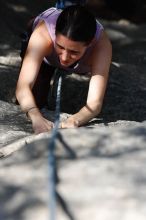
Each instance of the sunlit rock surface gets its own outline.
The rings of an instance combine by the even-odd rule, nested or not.
[[[113,220],[119,219],[144,220],[146,213],[146,175],[145,173],[146,147],[145,143],[146,139],[146,124],[142,123],[134,127],[120,128],[108,128],[104,127],[94,128],[84,128],[64,130],[60,131],[60,135],[56,142],[56,149],[55,153],[57,162],[59,182],[57,187],[58,191],[65,201],[69,209],[76,219],[90,219],[88,218],[106,220],[107,218]],[[19,140],[15,143],[10,144],[1,149],[1,156],[7,155],[6,158],[1,159],[1,171],[0,169],[1,188],[0,207],[3,218],[8,220],[11,215],[11,219],[38,219],[46,219],[51,210],[48,208],[49,194],[49,184],[48,177],[50,169],[48,162],[50,134],[43,134],[36,136],[29,136]],[[62,209],[58,202],[57,210],[58,219],[68,219],[66,214]],[[65,145],[72,150],[72,154],[64,148]]]
[[[109,80],[102,111],[100,115],[82,128],[76,129],[59,130],[59,135],[56,141],[56,148],[55,152],[58,170],[59,181],[57,185],[57,190],[64,200],[68,208],[76,220],[118,220],[145,220],[146,212],[146,142],[146,79],[145,75],[146,71],[146,40],[146,26],[132,24],[125,20],[120,20],[119,22],[111,21],[101,21],[103,24],[113,43],[113,62],[111,66]],[[31,124],[25,115],[21,112],[20,107],[12,103],[13,98],[20,65],[19,51],[20,45],[19,34],[24,28],[27,20],[30,16],[35,7],[35,13],[42,10],[29,3],[21,3],[19,6],[15,3],[2,0],[4,6],[0,8],[2,18],[0,22],[3,31],[0,34],[0,96],[0,220],[36,220],[49,219],[50,209],[49,205],[51,200],[49,192],[50,186],[49,179],[49,173],[50,169],[48,163],[50,134],[33,135]],[[61,97],[61,120],[63,120],[71,114],[75,112],[85,103],[88,87],[89,77],[72,74],[70,75],[63,75],[63,83]],[[55,116],[54,112],[55,106],[55,95],[49,97],[49,109],[43,109],[42,112],[47,119],[54,121]],[[57,203],[56,215],[58,220],[65,220],[69,219],[67,213],[63,210],[61,204]],[[11,23],[7,20],[12,17]],[[71,151],[65,150],[64,146]],[[4,16],[7,11],[8,16]]]

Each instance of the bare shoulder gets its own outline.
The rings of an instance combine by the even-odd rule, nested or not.
[[[106,32],[103,30],[101,34],[99,39],[97,41],[96,39],[95,45],[92,51],[92,60],[94,60],[94,58],[97,59],[97,57],[105,55],[103,56],[110,56],[111,58],[112,50],[112,45],[110,40]]]
[[[30,38],[30,39],[28,47],[31,49],[31,48],[36,50],[40,50],[38,51],[41,52],[45,55],[45,54],[49,54],[52,50],[53,46],[53,43],[46,26],[44,22],[45,21],[41,21],[36,27],[33,32]]]
[[[106,32],[104,31],[103,30],[99,39],[96,43],[94,48],[92,52],[91,61],[92,71],[92,75],[97,75],[97,73],[101,75],[107,75],[108,71],[109,73],[109,68],[111,63],[112,55],[112,46],[109,38]]]
[[[112,47],[111,42],[108,35],[107,35],[106,31],[103,30],[101,33],[100,37],[97,42],[96,45],[96,47],[94,48],[99,49],[99,47]]]

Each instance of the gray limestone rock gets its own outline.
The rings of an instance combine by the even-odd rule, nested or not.
[[[145,142],[146,140],[146,124],[144,123],[133,127],[121,128],[108,128],[104,127],[94,128],[86,128],[59,130],[60,135],[56,142],[56,148],[55,152],[58,170],[59,182],[57,185],[57,190],[64,199],[75,218],[79,220],[92,218],[96,220],[99,219],[104,220],[109,219],[114,220],[119,219],[130,220],[137,219],[144,220],[146,213],[146,195],[145,191],[146,185],[145,162],[146,158],[145,154],[146,148]],[[0,200],[1,214],[6,219],[17,219],[30,220],[35,218],[36,220],[46,219],[51,210],[48,208],[49,198],[49,183],[48,178],[50,167],[48,164],[50,134],[45,133],[35,136],[27,137],[1,148],[0,152],[9,153],[0,161],[1,165],[0,177],[1,181],[1,195]],[[68,219],[66,214],[57,202],[57,213],[58,219]],[[19,141],[19,149],[12,154],[9,150],[17,146]],[[65,150],[64,146],[69,147],[75,154],[71,154]]]
[[[113,44],[113,61],[111,67],[109,80],[102,111],[100,115],[81,128],[75,129],[59,129],[59,135],[56,141],[55,148],[55,153],[57,164],[59,180],[56,188],[66,203],[67,207],[73,214],[75,220],[145,220],[146,212],[146,153],[146,85],[145,45],[146,31],[145,25],[136,25],[124,20],[117,22],[110,22],[102,20],[104,27],[110,37]],[[6,4],[2,0],[5,10],[0,9],[2,18],[0,23],[3,30],[0,34],[0,88],[1,86],[0,95],[0,220],[36,220],[49,219],[50,210],[49,205],[51,201],[49,193],[50,185],[48,158],[50,154],[49,145],[52,133],[46,133],[38,135],[34,135],[32,129],[31,124],[25,115],[21,112],[20,107],[12,103],[21,62],[19,56],[20,42],[18,38],[18,31],[22,31],[33,7],[32,1],[18,7],[13,1]],[[61,96],[61,121],[75,112],[85,103],[88,89],[89,77],[84,75],[80,76],[73,73],[72,74],[63,76],[63,84]],[[55,96],[49,98],[49,109],[41,109],[44,116],[50,120],[54,121]],[[58,220],[66,220],[69,218],[58,202],[56,212]],[[7,18],[12,17],[12,11],[16,11],[12,21],[20,21],[9,24]],[[4,16],[4,12],[7,12],[7,16]]]

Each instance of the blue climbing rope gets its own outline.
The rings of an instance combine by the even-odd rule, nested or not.
[[[57,0],[55,7],[59,9],[63,9],[68,6],[72,5],[81,4],[79,5],[84,5],[86,2],[86,0]]]
[[[56,102],[55,117],[55,122],[54,127],[52,131],[52,135],[50,139],[49,146],[48,164],[49,168],[49,200],[50,220],[56,220],[56,202],[59,202],[62,208],[70,220],[75,220],[75,219],[70,209],[65,201],[59,193],[57,192],[56,185],[59,181],[57,170],[55,152],[55,146],[56,148],[55,142],[57,138],[62,144],[68,155],[68,158],[73,159],[74,159],[77,157],[75,152],[67,145],[63,139],[62,135],[58,132],[58,130],[60,122],[60,108],[61,94],[62,78],[61,74],[63,74],[63,72],[58,72],[61,70],[56,69],[55,73],[55,79],[58,83],[57,88]]]
[[[49,197],[50,195],[49,202],[50,200],[49,204],[50,216],[50,220],[55,220],[56,218],[56,169],[55,152],[54,154],[55,148],[55,141],[57,137],[60,120],[60,105],[61,93],[62,77],[60,76],[58,81],[57,92],[56,104],[55,117],[55,122],[54,127],[52,131],[52,135],[49,144],[49,154],[48,158],[49,168]]]

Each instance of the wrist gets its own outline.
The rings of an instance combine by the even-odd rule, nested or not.
[[[29,108],[26,112],[26,114],[27,118],[29,118],[32,122],[33,120],[36,116],[42,116],[38,107],[33,107]]]
[[[34,110],[38,109],[38,107],[34,106],[32,107],[31,107],[26,110],[25,111],[27,117],[29,117],[29,113]]]
[[[75,126],[79,127],[81,123],[78,117],[77,118],[77,114],[75,115],[70,116],[67,120],[69,123],[73,123]]]

